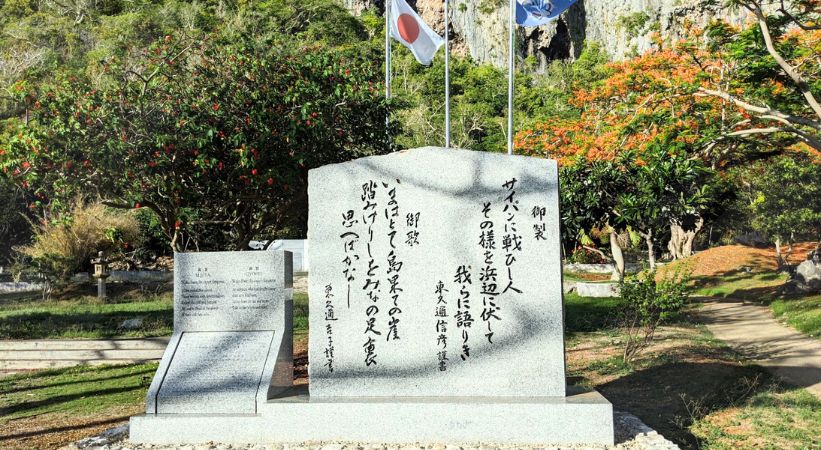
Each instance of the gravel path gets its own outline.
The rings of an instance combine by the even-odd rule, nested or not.
[[[821,399],[821,342],[806,336],[780,323],[774,319],[768,307],[733,299],[708,301],[699,312],[706,324],[715,337],[725,342],[751,360],[790,383],[804,388]]]
[[[650,428],[633,415],[615,411],[614,419],[617,446],[579,445],[557,446],[514,446],[426,444],[400,445],[312,442],[297,444],[270,444],[232,445],[215,443],[192,445],[168,446],[134,444],[127,441],[128,425],[111,429],[97,436],[87,438],[64,447],[60,450],[169,450],[173,449],[198,450],[502,450],[616,450],[676,450],[680,448]]]

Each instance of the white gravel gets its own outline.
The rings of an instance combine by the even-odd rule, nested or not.
[[[488,445],[474,445],[416,444],[410,445],[310,442],[292,444],[250,444],[246,445],[209,443],[205,444],[169,446],[131,443],[127,440],[128,430],[127,425],[107,430],[99,435],[84,439],[62,448],[62,450],[192,450],[679,450],[678,446],[662,436],[629,413],[615,412],[614,416],[615,434],[617,445],[613,446],[587,445],[540,446]]]

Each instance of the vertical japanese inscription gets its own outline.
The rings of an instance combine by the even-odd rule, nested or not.
[[[515,197],[516,193],[516,184],[518,180],[515,177],[507,181],[501,186],[506,190],[506,195],[503,202],[503,213],[505,214],[504,227],[504,234],[502,242],[502,248],[505,252],[505,264],[507,272],[507,284],[502,293],[506,293],[511,290],[519,294],[523,293],[520,289],[514,286],[513,266],[516,261],[516,254],[522,251],[522,238],[517,231],[516,214],[518,211],[518,201]]]
[[[356,269],[355,263],[360,259],[356,247],[357,243],[361,237],[353,229],[360,221],[355,218],[355,214],[354,210],[349,210],[343,214],[342,225],[345,231],[339,236],[343,240],[344,256],[342,261],[343,265],[342,273],[346,281],[346,285],[347,295],[346,300],[348,309],[350,309],[351,291],[352,284],[356,279],[355,273]]]
[[[544,234],[546,230],[546,224],[544,221],[545,216],[547,211],[545,206],[533,206],[531,213],[536,222],[533,226],[534,234],[534,240],[538,241],[541,240],[547,240]]]
[[[471,314],[470,299],[470,286],[472,282],[468,266],[462,265],[457,268],[454,278],[454,283],[459,285],[459,292],[457,301],[456,326],[461,332],[462,344],[462,351],[460,356],[463,361],[470,357],[469,334],[468,330],[472,325],[474,320]]]
[[[400,272],[404,263],[397,257],[394,239],[397,232],[396,218],[399,217],[399,205],[397,199],[396,187],[395,186],[387,190],[388,201],[385,210],[385,216],[388,223],[388,239],[390,248],[387,258],[387,277],[389,285],[389,293],[392,303],[388,313],[389,318],[388,325],[387,341],[396,340],[400,339],[398,328],[402,311],[399,302],[399,296],[402,289],[399,285]],[[383,187],[387,189],[391,186],[383,182]]]
[[[480,226],[479,246],[483,255],[483,262],[479,273],[480,291],[483,309],[480,317],[485,324],[487,329],[485,336],[489,343],[493,343],[492,339],[494,334],[492,321],[497,321],[501,320],[498,313],[497,298],[499,294],[497,280],[498,275],[494,263],[494,255],[496,248],[496,244],[494,232],[494,223],[490,216],[491,210],[491,202],[485,202],[482,207],[482,219]]]
[[[434,293],[437,295],[437,301],[434,316],[436,320],[436,328],[437,339],[436,344],[438,351],[437,355],[438,363],[438,369],[441,371],[447,371],[447,364],[449,360],[447,356],[447,346],[448,338],[447,334],[448,326],[448,318],[447,301],[444,294],[449,291],[445,289],[443,281],[439,280],[436,285]]]
[[[333,322],[339,319],[336,316],[333,301],[332,285],[329,284],[325,286],[325,330],[327,341],[324,352],[326,361],[324,365],[327,367],[329,372],[334,372],[334,354],[333,331]]]
[[[380,282],[376,272],[379,267],[373,254],[374,230],[377,214],[377,207],[376,196],[378,185],[374,180],[368,180],[362,187],[361,200],[363,204],[362,209],[363,224],[367,226],[367,234],[365,242],[367,253],[367,265],[366,278],[362,288],[368,299],[365,311],[365,342],[363,346],[365,354],[365,366],[377,365],[376,341],[375,336],[381,336],[382,332],[378,331],[376,327],[377,315],[379,311],[379,298],[380,292],[379,288]]]
[[[419,149],[316,169],[311,174],[309,232],[314,244],[309,251],[312,264],[311,303],[319,314],[312,315],[312,384],[319,395],[338,396],[357,391],[366,396],[417,395],[521,395],[520,383],[540,396],[562,392],[561,375],[561,286],[557,239],[557,174],[555,162],[523,158],[503,158],[481,153]],[[494,375],[511,369],[520,374],[516,383]],[[331,284],[334,321],[328,320],[327,286]],[[397,376],[410,381],[404,384],[396,383]]]

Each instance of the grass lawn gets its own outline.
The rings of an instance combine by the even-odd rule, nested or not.
[[[308,343],[308,315],[309,305],[307,293],[298,292],[294,292],[294,330],[293,334],[294,346],[294,352],[296,356],[302,353],[307,353]],[[304,364],[307,365],[307,357],[305,357]],[[296,363],[299,365],[300,361]]]
[[[173,326],[173,302],[171,293],[152,294],[123,298],[113,298],[103,302],[92,296],[82,296],[66,299],[43,300],[39,299],[22,299],[6,301],[0,301],[0,339],[36,339],[79,338],[148,337],[171,335]],[[142,319],[142,326],[136,329],[126,330],[119,328],[123,321],[136,318]]]
[[[765,303],[769,303],[774,297],[776,289],[789,279],[788,275],[781,273],[752,273],[740,272],[714,277],[698,277],[694,279],[697,289],[693,295],[724,298],[733,298]]]
[[[38,449],[55,448],[123,423],[132,415],[141,413],[144,407],[144,398],[158,364],[151,363],[138,365],[95,367],[77,367],[66,369],[40,371],[30,374],[22,374],[0,379],[0,449]]]
[[[598,330],[571,333],[567,340],[567,370],[571,381],[597,389],[614,404],[614,409],[633,413],[664,436],[686,449],[707,448],[817,448],[821,434],[821,402],[806,391],[782,385],[760,367],[747,364],[733,351],[718,341],[701,324],[691,323],[685,314],[681,322],[661,327],[652,345],[630,365],[623,364],[621,356],[623,338],[619,330],[604,326]],[[567,304],[568,315],[573,314],[575,300]]]
[[[703,448],[718,449],[759,448],[804,448],[808,449],[821,447],[821,402],[811,394],[803,390],[794,390],[772,387],[751,395],[742,401],[720,410],[709,413],[698,420],[692,428],[694,435]]]
[[[592,273],[580,272],[574,272],[566,271],[562,273],[565,281],[597,282],[605,282],[611,280],[611,274]]]
[[[817,295],[794,299],[776,299],[770,303],[770,307],[777,318],[785,322],[796,329],[810,336],[821,339],[821,295]]]

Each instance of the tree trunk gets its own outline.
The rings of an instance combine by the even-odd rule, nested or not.
[[[619,238],[615,230],[611,230],[610,235],[610,239],[611,251],[615,267],[614,278],[618,277],[618,281],[620,281],[624,278],[625,268],[625,264],[623,252],[618,242]]]
[[[782,256],[781,247],[781,241],[780,237],[776,237],[775,242],[775,252],[778,268],[781,269],[785,264],[785,262]]]
[[[686,233],[679,223],[671,222],[670,227],[670,233],[671,235],[667,247],[673,260],[677,260],[683,258],[682,252],[681,252]]]
[[[650,270],[655,270],[656,266],[656,261],[654,251],[654,247],[652,230],[649,230],[645,233],[640,231],[639,233],[645,240],[647,246],[648,254],[648,261]]]
[[[693,245],[695,238],[702,228],[704,224],[704,219],[699,216],[690,229],[685,230],[679,222],[671,222],[670,227],[671,237],[668,243],[668,249],[673,259],[681,259],[691,256],[693,252]]]
[[[181,252],[182,250],[179,245],[179,231],[174,229],[170,243],[171,248],[174,253]]]
[[[703,229],[704,221],[703,217],[699,217],[696,222],[694,229],[688,232],[687,240],[686,240],[682,249],[683,257],[687,257],[693,255],[693,247],[695,239],[700,231]]]

